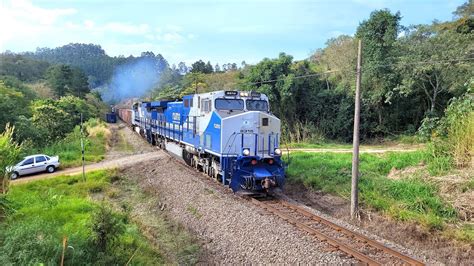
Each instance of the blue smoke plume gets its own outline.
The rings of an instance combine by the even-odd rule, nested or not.
[[[104,101],[110,103],[116,103],[129,98],[139,98],[143,96],[158,83],[162,69],[159,62],[153,57],[141,57],[134,61],[117,67],[111,80],[108,85],[104,88],[99,89],[100,92]]]

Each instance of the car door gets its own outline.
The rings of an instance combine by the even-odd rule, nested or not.
[[[29,174],[33,172],[34,172],[34,159],[32,156],[31,158],[25,159],[21,164],[18,169],[19,169],[18,171],[20,175],[24,175]]]
[[[36,156],[35,159],[35,172],[41,172],[46,171],[47,163],[48,163],[45,157],[46,156]]]

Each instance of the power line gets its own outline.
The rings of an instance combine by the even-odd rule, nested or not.
[[[447,59],[443,60],[439,60],[421,61],[410,63],[399,63],[380,65],[373,66],[372,68],[375,68],[391,66],[406,66],[415,65],[432,64],[436,64],[441,63],[439,64],[454,63],[464,61],[469,61],[474,60],[474,56],[473,58],[469,58]],[[345,72],[356,73],[356,71],[338,70],[332,70],[328,71],[316,73],[297,76],[291,77],[294,79],[300,79],[304,78],[320,76],[338,72]],[[243,83],[233,82],[229,84],[248,85],[258,85],[276,82],[285,80],[289,77],[287,76],[284,78],[280,78],[274,79],[255,82],[245,82]]]
[[[410,63],[395,63],[391,64],[379,65],[374,66],[375,68],[389,66],[398,66],[396,65],[405,66],[415,65],[434,64],[438,64],[454,63],[464,61],[469,61],[474,60],[474,58],[469,57],[467,58],[450,59],[440,60],[421,61]]]

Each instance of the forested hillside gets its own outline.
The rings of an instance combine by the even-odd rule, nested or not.
[[[291,141],[316,141],[320,139],[333,139],[350,141],[352,136],[354,91],[355,85],[355,69],[357,53],[357,39],[361,39],[363,46],[361,135],[365,139],[405,134],[414,135],[423,123],[423,128],[434,128],[433,121],[442,116],[450,100],[466,93],[474,75],[474,21],[471,1],[460,7],[454,12],[455,18],[448,22],[435,22],[430,25],[400,25],[402,14],[384,10],[374,11],[368,19],[360,23],[354,37],[344,35],[328,40],[324,48],[319,49],[307,60],[295,61],[292,56],[284,53],[273,59],[266,58],[255,65],[245,65],[240,69],[234,68],[229,70],[210,72],[206,66],[212,66],[201,61],[199,70],[160,85],[155,90],[152,98],[178,98],[184,94],[224,89],[239,89],[254,90],[266,93],[270,97],[272,111],[283,120],[285,137]]]
[[[128,97],[143,97],[147,99],[176,99],[190,93],[227,89],[254,90],[265,93],[270,97],[272,111],[283,120],[283,137],[290,142],[329,140],[350,141],[352,134],[353,103],[355,82],[356,39],[362,40],[362,108],[361,135],[363,139],[380,138],[403,134],[413,135],[421,128],[426,132],[435,127],[451,99],[461,96],[467,92],[474,73],[474,21],[471,1],[455,10],[452,22],[434,22],[429,25],[400,25],[402,14],[384,10],[375,10],[356,30],[354,36],[342,35],[328,40],[325,47],[316,50],[307,60],[295,61],[291,55],[283,53],[272,59],[266,58],[254,65],[230,63],[214,65],[207,60],[199,60],[188,67],[184,62],[171,66],[162,55],[144,51],[139,57],[109,56],[99,45],[87,44],[70,44],[56,48],[38,48],[36,52],[17,54],[6,52],[1,55],[0,75],[13,77],[27,84],[42,96],[60,97],[69,94],[83,98],[91,88],[97,97],[100,93],[109,102],[116,102]],[[137,66],[148,71],[140,71]]]

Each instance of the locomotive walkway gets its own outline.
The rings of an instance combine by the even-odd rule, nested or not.
[[[115,159],[103,161],[98,163],[90,164],[86,164],[85,169],[86,173],[90,171],[100,170],[107,169],[112,169],[120,167],[130,167],[138,163],[147,161],[163,157],[165,154],[159,151],[153,151],[155,152],[150,152],[139,154],[130,155]],[[69,168],[63,170],[59,170],[51,174],[47,173],[37,175],[25,176],[11,181],[11,185],[26,183],[37,180],[51,178],[63,175],[76,175],[82,173],[82,166],[79,167]]]

